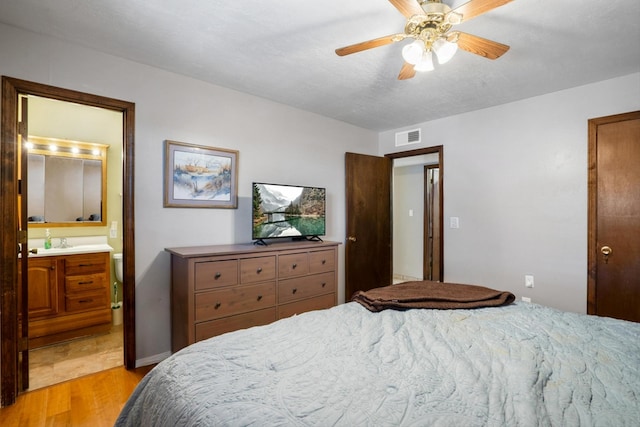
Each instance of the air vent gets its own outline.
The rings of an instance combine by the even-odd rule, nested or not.
[[[412,130],[401,132],[396,133],[395,145],[396,147],[401,146],[412,144],[421,143],[421,128]]]

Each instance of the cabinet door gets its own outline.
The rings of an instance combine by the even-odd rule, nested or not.
[[[28,296],[29,318],[32,319],[39,317],[54,315],[58,314],[58,297],[57,274],[57,262],[55,257],[43,257],[41,258],[30,258],[28,261]]]

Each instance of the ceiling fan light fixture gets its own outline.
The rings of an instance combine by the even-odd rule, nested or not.
[[[402,50],[402,56],[405,61],[410,64],[415,65],[422,59],[423,54],[425,51],[425,43],[421,40],[418,39],[413,42],[404,46]]]
[[[457,51],[458,47],[457,43],[450,42],[443,38],[439,38],[433,42],[433,49],[437,56],[439,64],[445,64],[454,56]]]
[[[417,71],[423,72],[424,71],[430,71],[434,70],[434,67],[432,55],[432,52],[433,51],[429,50],[424,52],[419,62],[414,66],[414,70]]]

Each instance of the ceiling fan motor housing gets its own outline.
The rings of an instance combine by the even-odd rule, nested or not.
[[[434,41],[443,36],[446,32],[450,30],[453,24],[449,18],[452,14],[450,14],[451,8],[447,5],[442,3],[438,0],[434,1],[427,1],[420,4],[425,14],[419,15],[414,15],[408,19],[405,28],[405,34],[410,37],[423,41],[428,49],[432,45]]]

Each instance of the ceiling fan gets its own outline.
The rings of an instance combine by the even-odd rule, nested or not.
[[[434,51],[439,64],[443,64],[450,60],[459,48],[490,59],[496,59],[509,50],[509,46],[460,31],[449,31],[453,26],[469,20],[507,3],[513,0],[472,0],[454,9],[445,4],[440,0],[389,0],[407,19],[404,32],[390,35],[336,49],[338,55],[343,56],[404,40],[411,37],[415,41],[404,46],[402,52],[404,63],[398,76],[399,80],[409,79],[415,76],[416,71],[430,71],[434,69],[433,60]]]

